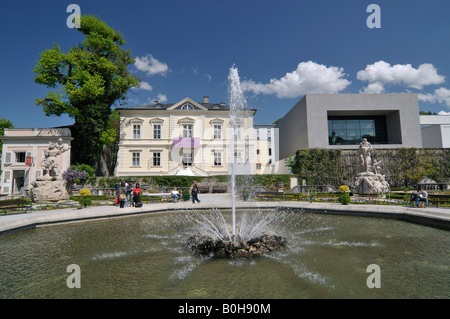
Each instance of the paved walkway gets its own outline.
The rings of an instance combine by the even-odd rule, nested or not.
[[[0,215],[0,235],[45,225],[102,218],[110,218],[140,214],[164,212],[168,210],[205,209],[215,208],[220,209],[231,209],[232,205],[231,194],[199,194],[200,204],[192,204],[192,202],[182,202],[146,203],[140,208],[129,207],[123,208],[112,206],[95,206],[81,209],[70,208],[40,211],[35,211],[26,214]],[[450,229],[450,208],[417,208],[394,205],[381,205],[357,204],[343,205],[336,203],[293,201],[247,201],[237,200],[235,208],[282,208],[301,209],[308,212],[348,215],[368,216],[399,219],[442,228]]]

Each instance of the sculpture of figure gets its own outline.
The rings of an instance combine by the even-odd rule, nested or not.
[[[371,145],[367,140],[368,139],[364,138],[360,144],[359,151],[361,160],[361,164],[364,172],[368,172],[371,170],[372,166],[371,164],[372,162],[371,158],[373,154],[373,149]]]
[[[45,173],[44,172],[44,176],[46,174],[49,176],[57,176],[57,171],[58,165],[57,160],[57,156],[68,150],[70,148],[64,146],[62,143],[62,138],[59,138],[58,143],[49,142],[49,145],[48,150],[44,151],[44,159],[42,162],[43,169]]]
[[[373,166],[372,165],[375,176],[376,175],[380,174],[381,168],[381,161],[375,160],[374,159]]]

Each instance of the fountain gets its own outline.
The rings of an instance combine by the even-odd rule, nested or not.
[[[237,142],[237,136],[236,131],[239,127],[238,123],[240,115],[246,112],[246,101],[241,87],[240,80],[237,68],[233,65],[230,69],[228,78],[229,82],[230,110],[230,118],[231,132],[230,145],[228,149],[231,169],[232,215],[232,226],[228,226],[220,212],[218,212],[219,217],[216,223],[203,216],[192,221],[199,223],[202,233],[192,235],[188,240],[187,244],[190,249],[202,255],[213,255],[219,257],[232,257],[237,256],[244,257],[261,255],[285,246],[287,242],[286,237],[279,235],[269,228],[272,219],[264,218],[251,224],[246,224],[245,220],[241,221],[239,232],[236,232],[236,165],[235,151]]]

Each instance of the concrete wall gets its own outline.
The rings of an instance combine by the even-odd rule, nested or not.
[[[279,159],[283,159],[289,156],[294,156],[296,151],[303,148],[308,148],[308,127],[306,103],[306,95],[277,123],[277,125],[279,136]]]

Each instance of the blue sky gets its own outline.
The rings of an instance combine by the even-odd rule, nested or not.
[[[255,124],[269,124],[286,114],[305,93],[376,93],[411,92],[419,94],[419,108],[425,111],[450,112],[450,18],[450,1],[444,0],[419,1],[413,0],[339,0],[295,1],[283,0],[209,0],[115,1],[48,0],[44,1],[9,1],[1,4],[2,16],[0,23],[2,53],[0,61],[0,118],[10,119],[16,127],[47,127],[73,124],[70,117],[46,117],[34,100],[45,96],[48,88],[34,83],[33,68],[41,52],[57,43],[65,50],[80,43],[84,37],[77,31],[67,27],[67,6],[72,3],[79,5],[82,14],[95,14],[116,30],[121,31],[137,62],[128,69],[142,79],[142,86],[128,95],[128,106],[152,104],[154,100],[170,103],[175,103],[187,97],[201,102],[206,94],[212,102],[229,102],[227,79],[229,68],[234,65],[238,68],[246,96],[248,107],[257,109]],[[370,3],[380,6],[381,28],[368,28],[366,21],[371,13],[365,11]]]

